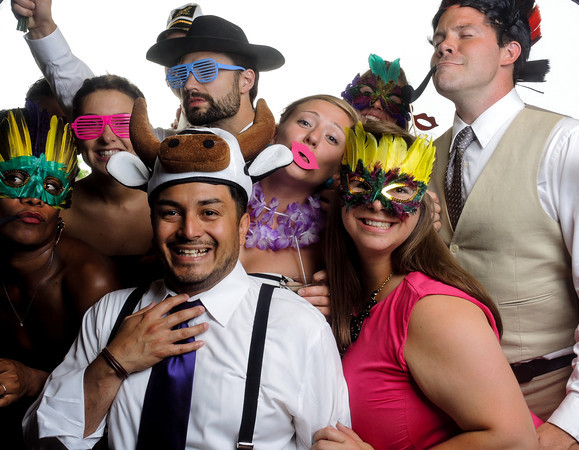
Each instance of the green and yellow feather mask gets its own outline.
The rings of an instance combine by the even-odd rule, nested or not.
[[[343,204],[349,208],[368,204],[380,199],[388,213],[402,220],[416,211],[427,189],[435,157],[435,149],[430,138],[426,136],[419,136],[409,148],[403,137],[384,133],[379,140],[371,133],[366,131],[360,121],[353,129],[346,129],[347,140],[341,168],[341,195]]]
[[[48,205],[58,208],[66,208],[70,206],[72,191],[72,185],[78,172],[76,147],[70,127],[62,119],[55,116],[49,117],[45,110],[40,111],[37,105],[27,101],[26,109],[14,109],[3,112],[0,121],[0,197],[17,198],[38,198]]]

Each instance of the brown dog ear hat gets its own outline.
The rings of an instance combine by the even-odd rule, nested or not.
[[[229,163],[228,152],[215,142],[211,143],[206,142],[203,147],[202,139],[193,127],[160,142],[152,131],[148,118],[146,102],[144,98],[139,98],[135,101],[131,117],[130,128],[131,141],[135,151],[148,168],[152,169],[158,156],[166,170],[174,173],[200,170],[205,171],[214,171],[223,169]],[[258,99],[254,122],[250,127],[236,136],[240,148],[245,161],[249,161],[253,159],[272,142],[275,132],[275,120],[264,99]],[[222,153],[217,153],[220,148]]]
[[[135,101],[130,126],[131,139],[136,155],[126,152],[119,152],[111,157],[107,165],[108,172],[123,185],[146,190],[149,195],[164,186],[197,181],[230,185],[241,189],[250,198],[252,187],[252,177],[259,177],[292,163],[294,157],[288,148],[280,144],[268,145],[276,129],[271,113],[262,99],[258,103],[258,113],[252,126],[235,137],[227,131],[216,128],[189,128],[160,142],[153,133],[148,120],[145,100],[141,98]],[[252,159],[252,164],[247,166],[246,161]]]

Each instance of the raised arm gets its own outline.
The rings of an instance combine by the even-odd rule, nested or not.
[[[94,73],[87,65],[73,54],[67,42],[62,35],[53,19],[51,10],[52,0],[12,0],[12,11],[17,15],[28,17],[28,32],[24,37],[39,68],[47,80],[65,112],[70,119],[72,109],[72,99],[85,79],[94,77]]]

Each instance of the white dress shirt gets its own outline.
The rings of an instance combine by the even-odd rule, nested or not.
[[[545,211],[552,219],[560,224],[562,236],[572,260],[572,273],[575,289],[579,294],[579,239],[573,240],[576,233],[579,237],[579,120],[564,116],[554,127],[547,141],[545,152],[541,161],[538,173],[537,186],[540,201]],[[463,160],[463,183],[465,198],[469,195],[482,171],[511,123],[524,107],[524,103],[514,89],[488,109],[471,124],[476,138],[465,152]],[[575,357],[573,373],[567,385],[567,397],[548,420],[566,431],[579,441],[579,360]],[[467,125],[455,114],[453,129],[453,142],[460,130]],[[575,353],[579,355],[579,327],[575,333],[575,339],[578,343],[574,348]],[[571,349],[564,350],[548,356],[556,357],[561,354],[570,353]]]
[[[275,289],[269,316],[254,437],[256,449],[310,449],[315,431],[339,422],[350,424],[347,389],[335,340],[325,319],[311,304],[288,290]],[[208,312],[190,321],[190,325],[207,322],[210,329],[198,337],[206,342],[197,353],[186,449],[231,449],[235,447],[241,420],[249,348],[260,283],[247,275],[239,263],[219,285],[194,298],[201,300]],[[80,333],[63,362],[50,376],[40,397],[28,412],[23,422],[26,436],[33,436],[37,419],[39,437],[56,437],[70,449],[91,449],[103,434],[106,420],[109,428],[109,441],[113,449],[135,449],[144,397],[151,369],[132,374],[123,382],[108,414],[95,433],[83,440],[84,425],[83,373],[85,369],[98,355],[106,344],[111,330],[130,289],[109,293],[89,310],[84,317]],[[168,289],[163,280],[153,283],[138,305],[137,310],[175,293]]]
[[[95,76],[91,69],[81,60],[73,54],[67,42],[58,27],[54,32],[44,38],[38,39],[29,39],[27,33],[24,37],[39,68],[50,85],[55,95],[61,103],[68,117],[72,112],[72,102],[73,98],[85,79],[94,77]]]

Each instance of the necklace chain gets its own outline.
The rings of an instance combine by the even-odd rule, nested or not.
[[[376,297],[378,294],[385,286],[390,280],[394,273],[395,272],[391,272],[388,276],[376,290],[372,292],[370,296],[370,300],[366,303],[362,311],[356,316],[352,315],[351,319],[350,328],[351,341],[354,342],[358,339],[364,320],[368,317],[373,306],[377,305]]]
[[[391,272],[381,285],[374,291],[372,293],[370,297],[371,299],[371,301],[375,301],[375,299],[377,295],[384,287],[390,280],[393,275],[393,272]]]
[[[1,280],[2,286],[5,296],[9,303],[13,312],[18,320],[21,327],[24,327],[24,322],[30,310],[35,298],[37,291],[39,287],[42,283],[44,278],[51,266],[53,262],[54,256],[54,247],[51,253],[50,259],[40,279],[36,285],[29,303],[21,317],[18,313],[15,306],[12,301],[8,293],[3,279]]]

